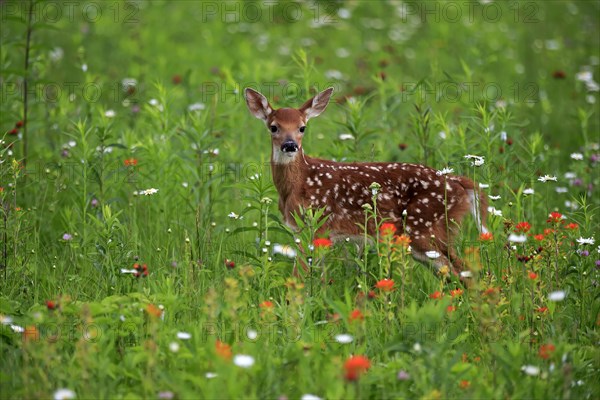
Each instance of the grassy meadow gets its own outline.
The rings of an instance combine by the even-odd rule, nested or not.
[[[241,398],[318,399],[401,398],[600,399],[600,140],[599,99],[600,53],[599,1],[274,1],[35,1],[0,1],[0,397],[4,399],[143,399]],[[320,210],[308,210],[297,233],[283,225],[270,170],[270,134],[248,111],[242,95],[245,86],[262,91],[275,107],[296,106],[330,85],[336,89],[326,112],[309,122],[302,146],[308,155],[341,161],[375,161],[420,163],[475,179],[490,198],[489,235],[480,235],[469,216],[454,245],[469,267],[464,281],[412,260],[409,237],[384,226],[376,238],[330,244],[329,237],[314,234],[324,216]],[[292,268],[302,261],[312,267],[300,278],[292,277]],[[363,222],[378,216],[367,206]]]

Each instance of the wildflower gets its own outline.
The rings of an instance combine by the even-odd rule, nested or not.
[[[389,279],[386,278],[381,280],[376,283],[375,287],[378,289],[388,292],[393,290],[394,282],[393,280]]]
[[[496,216],[502,217],[503,216],[502,211],[490,206],[489,208],[488,206],[488,212],[493,215]]]
[[[464,293],[462,289],[460,288],[458,288],[450,291],[451,297],[456,297],[460,296]]]
[[[536,310],[536,312],[540,313],[544,313],[548,311],[548,307],[538,307]]]
[[[28,326],[21,330],[23,339],[25,341],[38,341],[40,338],[40,334],[38,330],[35,326]]]
[[[461,271],[459,275],[460,275],[461,278],[471,278],[473,274],[472,273],[471,271]]]
[[[545,175],[543,176],[538,178],[538,181],[543,182],[552,181],[556,182],[557,181],[557,177],[555,176]]]
[[[235,266],[235,265],[234,261],[227,259],[225,259],[224,264],[225,262],[225,266],[229,269],[233,269]]]
[[[564,291],[553,291],[555,292],[551,292],[548,296],[548,298],[550,301],[557,302],[564,300],[566,296],[566,292]]]
[[[515,231],[518,233],[527,233],[531,228],[531,224],[527,222],[519,222],[515,227]]]
[[[370,367],[370,362],[365,356],[358,355],[352,356],[344,363],[345,378],[350,381],[354,381],[358,380],[361,374],[367,371]]]
[[[485,242],[488,241],[493,241],[493,237],[492,233],[488,232],[483,232],[485,233],[481,233],[479,237],[480,240]]]
[[[55,310],[57,308],[57,304],[53,301],[51,300],[47,300],[46,303],[47,308],[50,310]]]
[[[554,79],[564,79],[566,78],[566,74],[564,71],[560,70],[555,70],[552,75]]]
[[[234,356],[233,361],[234,364],[242,368],[249,368],[253,366],[255,362],[255,359],[251,356],[249,355],[239,354]]]
[[[349,319],[350,322],[359,321],[360,321],[364,320],[364,316],[362,312],[358,309],[354,309],[350,314]]]
[[[521,370],[527,375],[531,376],[535,376],[539,375],[540,371],[540,368],[536,366],[530,365],[524,365],[526,366],[522,366]]]
[[[397,230],[396,226],[394,224],[390,223],[385,223],[381,225],[380,230],[380,234],[385,237],[386,236],[391,236],[395,234]]]
[[[450,306],[447,306],[446,311],[449,313],[456,311],[456,307],[452,305],[448,305]]]
[[[159,189],[151,188],[143,190],[136,192],[134,192],[134,194],[138,194],[148,196],[148,195],[152,195],[158,192]]]
[[[537,279],[538,275],[538,274],[532,271],[531,270],[528,274],[529,279],[533,280]]]
[[[180,345],[176,342],[171,342],[169,345],[169,350],[174,353],[177,353],[179,351],[180,347]]]
[[[274,305],[271,301],[263,301],[263,302],[259,304],[259,307],[263,309],[271,309],[275,306]]]
[[[258,337],[258,333],[257,331],[253,329],[249,329],[247,332],[247,335],[248,339],[252,340],[252,341],[256,339]]]
[[[561,213],[557,212],[552,212],[549,214],[549,218],[547,220],[548,223],[559,223],[565,218]]]
[[[22,120],[20,120],[16,122],[15,125],[16,128],[19,129],[22,127],[23,127],[24,123]]]
[[[330,239],[324,238],[318,238],[313,240],[313,244],[315,248],[329,248],[332,246],[332,242]]]
[[[528,195],[533,195],[535,193],[534,189],[530,188],[527,188],[523,190],[523,194],[527,196]]]
[[[216,340],[215,345],[215,351],[218,356],[224,360],[230,360],[232,357],[232,351],[230,345],[219,340]]]
[[[566,193],[568,192],[568,188],[564,187],[556,187],[555,190],[557,193]]]
[[[186,332],[178,332],[177,334],[177,338],[181,340],[187,340],[191,339],[192,335],[190,333]]]
[[[583,160],[584,158],[583,154],[579,153],[572,153],[570,156],[571,159],[576,160]]]
[[[234,219],[238,219],[239,217],[240,216],[233,212],[230,212],[228,215],[229,218]]]
[[[471,155],[465,155],[464,158],[474,160],[473,162],[472,160],[471,166],[480,166],[484,164],[484,158],[483,156]]]
[[[436,291],[430,295],[429,298],[432,299],[439,299],[443,297],[443,293],[439,291]]]
[[[170,400],[174,398],[174,393],[170,391],[160,391],[162,392],[158,392],[157,397],[162,400]]]
[[[340,134],[338,138],[342,141],[350,140],[354,140],[355,138],[352,134],[348,133],[342,133],[344,134]]]
[[[114,118],[116,116],[116,112],[114,110],[110,109],[108,110],[106,110],[104,114],[106,118]]]
[[[149,275],[147,264],[139,265],[141,264],[136,263],[132,266],[135,271],[134,275],[139,278],[140,277],[145,277]]]
[[[462,389],[467,389],[470,385],[470,381],[466,380],[461,380],[459,383],[459,387]]]
[[[452,168],[446,167],[441,170],[436,171],[436,175],[440,176],[450,174],[454,172],[454,170]]]
[[[401,246],[405,248],[409,248],[408,247],[411,242],[410,236],[403,234],[398,236],[399,235],[394,236],[394,244],[397,245]]]
[[[397,379],[401,381],[405,381],[410,379],[410,374],[404,370],[400,370],[397,375]]]
[[[311,394],[303,394],[300,400],[322,400],[321,398],[315,395]]]
[[[53,395],[54,400],[66,400],[75,399],[76,395],[74,391],[69,389],[63,388],[56,390]]]
[[[73,239],[71,238],[73,238],[71,234],[67,233],[63,234],[62,239],[65,241],[69,241]]]
[[[152,317],[157,318],[161,317],[161,316],[163,312],[161,309],[153,304],[151,304],[151,303],[147,305],[145,311]]]
[[[205,109],[206,108],[205,104],[200,102],[195,102],[197,103],[190,104],[188,107],[188,111],[190,112],[201,111]]]
[[[352,342],[353,342],[353,337],[349,334],[339,334],[334,337],[336,341],[337,342],[341,344],[348,344]]]
[[[586,238],[581,237],[577,239],[576,240],[579,245],[594,245],[595,241],[595,239],[594,237]]]
[[[206,372],[205,375],[206,378],[209,379],[213,379],[217,377],[218,375],[217,373],[211,372]]]
[[[516,235],[511,233],[508,238],[509,241],[512,242],[519,243],[523,243],[527,241],[527,237],[524,235]]]
[[[555,346],[552,344],[544,344],[540,346],[539,351],[539,357],[546,359],[550,358],[552,354],[553,354],[555,350]]]
[[[15,128],[11,129],[8,133],[10,135],[17,135],[19,132],[19,130]]]
[[[565,228],[569,230],[577,230],[579,228],[578,224],[574,223],[570,223],[566,225]]]
[[[536,241],[540,241],[544,240],[544,235],[542,234],[537,234],[533,236]]]

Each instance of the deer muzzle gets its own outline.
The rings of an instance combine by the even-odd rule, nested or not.
[[[298,144],[292,140],[286,140],[281,146],[281,151],[285,153],[293,153],[298,151],[299,149]]]

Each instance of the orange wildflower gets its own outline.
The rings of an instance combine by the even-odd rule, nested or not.
[[[555,350],[555,346],[552,344],[544,344],[540,346],[539,353],[538,352],[539,356],[543,359],[547,359],[551,357]]]
[[[152,317],[157,318],[161,317],[162,313],[162,310],[158,307],[151,303],[146,306],[146,312]]]
[[[518,233],[524,233],[528,232],[531,228],[531,224],[528,222],[519,222],[515,227],[515,231]]]
[[[264,301],[258,305],[260,306],[258,307],[265,309],[271,309],[275,306],[274,305],[271,301]]]
[[[365,372],[369,369],[371,365],[369,360],[365,356],[357,355],[355,356],[351,356],[344,364],[345,378],[350,381],[357,381],[361,374]]]
[[[215,345],[215,351],[218,356],[224,360],[230,360],[232,357],[232,353],[231,346],[226,343],[221,342],[220,340],[216,340]]]
[[[461,295],[463,294],[463,290],[459,288],[456,289],[452,290],[451,289],[450,293],[452,297],[462,296]]]
[[[351,313],[349,317],[349,319],[351,322],[355,321],[359,321],[364,320],[364,316],[362,312],[358,309],[354,309]]]
[[[467,389],[470,385],[470,381],[466,380],[461,380],[459,383],[459,387],[462,389]]]
[[[128,167],[131,166],[137,166],[138,162],[138,160],[134,158],[124,159],[124,165]]]
[[[532,271],[530,271],[528,275],[531,280],[533,280],[537,279],[538,275],[538,274]]]
[[[578,224],[574,223],[570,223],[566,225],[565,228],[571,230],[577,230],[579,228]]]
[[[409,248],[408,247],[411,242],[411,240],[409,236],[404,234],[400,235],[395,235],[394,238],[394,244],[397,245],[401,246],[405,248]]]
[[[443,293],[442,293],[439,291],[435,291],[434,293],[429,296],[432,299],[441,299],[439,298],[443,297]]]
[[[549,218],[547,220],[548,223],[556,223],[554,224],[560,223],[562,222],[563,216],[561,213],[557,212],[552,212],[549,214]]]
[[[330,239],[324,238],[318,238],[313,240],[313,244],[315,248],[328,248],[332,246],[332,242]]]
[[[489,232],[485,232],[480,234],[479,239],[482,241],[493,241],[493,234]]]

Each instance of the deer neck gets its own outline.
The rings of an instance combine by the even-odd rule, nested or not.
[[[293,197],[295,192],[299,191],[305,178],[307,172],[308,160],[309,157],[305,156],[301,148],[298,154],[291,161],[283,163],[274,159],[273,154],[271,160],[271,164],[274,183],[281,199],[285,202],[289,197]]]

